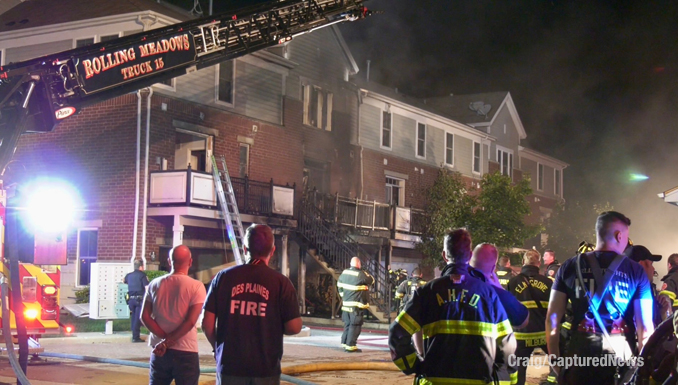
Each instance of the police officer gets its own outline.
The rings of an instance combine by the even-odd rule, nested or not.
[[[499,259],[499,264],[496,269],[496,273],[498,277],[500,283],[503,288],[507,290],[510,279],[514,277],[515,273],[511,267],[510,260],[508,256],[500,256]]]
[[[143,265],[141,260],[135,260],[133,264],[134,266],[134,271],[126,275],[123,282],[128,285],[128,304],[130,311],[130,317],[132,333],[132,342],[146,342],[140,338],[140,332],[141,322],[140,318],[146,286],[149,284],[148,278],[143,271]]]
[[[543,274],[545,276],[553,281],[556,273],[560,267],[555,257],[555,252],[549,249],[544,252],[543,260],[544,258],[544,266],[545,266]]]
[[[401,300],[401,304],[399,310],[400,312],[409,300],[416,289],[426,284],[426,281],[421,278],[422,276],[421,270],[419,268],[415,268],[410,279],[401,283],[398,287],[396,294],[396,298]]]
[[[678,292],[678,252],[670,255],[667,261],[668,274],[664,276],[661,280],[663,282],[661,290],[658,295],[660,295],[668,297],[672,305],[672,311],[675,312],[678,308],[678,300],[677,296]]]
[[[344,324],[344,329],[341,339],[341,343],[345,351],[349,353],[362,352],[357,347],[357,340],[361,332],[361,327],[363,323],[363,310],[369,308],[369,288],[374,282],[374,278],[361,269],[361,260],[357,257],[352,257],[349,268],[343,271],[339,278],[337,283],[339,294],[342,299],[342,320]]]
[[[416,374],[415,384],[459,383],[492,383],[496,381],[515,383],[516,377],[515,370],[508,365],[509,356],[515,351],[515,338],[505,311],[492,288],[480,280],[470,276],[468,264],[471,257],[471,236],[465,229],[448,230],[445,236],[442,257],[447,263],[440,277],[417,289],[410,300],[391,326],[389,332],[389,346],[392,358],[397,367],[406,374]],[[423,358],[419,357],[412,342],[412,335],[423,334]]]
[[[627,245],[630,220],[619,212],[609,211],[599,214],[596,225],[597,242],[594,251],[582,254],[565,262],[557,272],[547,311],[546,326],[547,341],[549,354],[556,358],[560,355],[559,344],[559,327],[569,299],[572,303],[573,319],[571,340],[568,347],[567,356],[607,358],[628,359],[631,353],[638,353],[654,330],[652,319],[652,295],[649,281],[642,267],[622,254]],[[574,366],[564,369],[554,367],[564,384],[614,384],[617,374],[625,369],[608,362],[607,366]],[[599,314],[609,338],[603,334],[596,319]],[[595,299],[600,298],[597,309],[589,302],[589,296]],[[580,273],[583,279],[576,278]]]
[[[546,345],[545,322],[552,281],[539,273],[541,257],[537,250],[528,250],[523,257],[523,266],[520,273],[509,281],[509,290],[529,311],[529,321],[527,326],[519,332],[515,333],[517,342],[516,357],[524,357],[528,360],[535,348],[540,347],[545,353],[547,350]],[[527,366],[520,364],[518,368],[518,385],[525,385]],[[555,384],[556,380],[555,373],[551,373],[546,380]],[[521,364],[527,360],[520,360]]]

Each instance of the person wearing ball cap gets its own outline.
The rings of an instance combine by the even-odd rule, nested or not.
[[[662,259],[662,255],[653,255],[645,246],[639,245],[629,245],[624,252],[625,255],[642,266],[646,273],[651,284],[652,296],[654,301],[653,314],[653,322],[656,326],[671,313],[671,303],[665,295],[659,296],[657,291],[656,286],[653,282],[655,271],[653,264],[653,262],[658,262]]]

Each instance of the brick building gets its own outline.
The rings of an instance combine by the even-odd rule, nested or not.
[[[441,166],[460,172],[469,186],[477,185],[483,174],[498,171],[519,179],[525,171],[533,174],[533,221],[547,214],[562,196],[562,175],[565,163],[521,146],[526,134],[508,92],[425,100],[414,100],[385,87],[357,80],[358,68],[336,27],[329,27],[300,36],[287,43],[191,73],[84,109],[81,113],[62,122],[53,132],[22,136],[12,169],[17,179],[45,175],[67,180],[79,189],[85,209],[68,237],[69,265],[63,267],[62,297],[73,297],[71,290],[89,284],[89,263],[143,258],[149,265],[165,269],[167,252],[180,243],[192,248],[195,262],[191,273],[207,282],[220,267],[233,261],[214,193],[210,155],[224,156],[233,180],[243,223],[267,223],[275,229],[277,250],[273,266],[289,276],[298,288],[302,310],[319,305],[306,297],[306,288],[330,284],[352,256],[359,255],[378,280],[373,297],[382,312],[387,301],[386,267],[413,269],[422,259],[415,247],[424,219],[425,190],[432,185]],[[0,16],[0,65],[138,33],[193,18],[188,12],[150,0],[89,1],[86,10],[74,0],[68,0],[52,14],[43,11],[52,5],[46,0],[22,2]],[[319,301],[336,301],[336,294],[330,293]]]

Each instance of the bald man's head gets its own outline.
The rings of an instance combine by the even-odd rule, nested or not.
[[[354,268],[360,269],[361,267],[361,260],[357,257],[353,257],[351,260],[350,265],[352,267],[356,267]]]
[[[488,276],[494,272],[498,257],[498,252],[495,246],[491,244],[485,243],[477,245],[473,251],[472,257],[470,263],[470,265],[476,269],[481,271],[484,275]]]
[[[187,246],[183,245],[179,245],[172,249],[170,258],[173,271],[182,271],[187,272],[190,267],[192,263],[192,258],[190,250]]]

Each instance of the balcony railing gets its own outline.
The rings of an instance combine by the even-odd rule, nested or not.
[[[355,198],[342,197],[337,194],[333,195],[325,194],[313,190],[307,192],[307,199],[320,210],[325,218],[332,218],[338,224],[359,229],[380,230],[395,230],[402,233],[421,234],[426,220],[423,210],[411,208],[394,206],[374,201],[367,201]]]
[[[212,174],[196,171],[190,170],[177,170],[152,172],[150,181],[151,195],[148,204],[158,206],[183,206],[187,205],[209,207],[218,207],[214,186],[214,180]],[[272,178],[269,182],[257,181],[246,178],[231,177],[232,185],[240,213],[265,216],[281,215],[286,216],[294,216],[295,186],[284,186],[275,184]],[[224,184],[225,192],[227,188]]]

